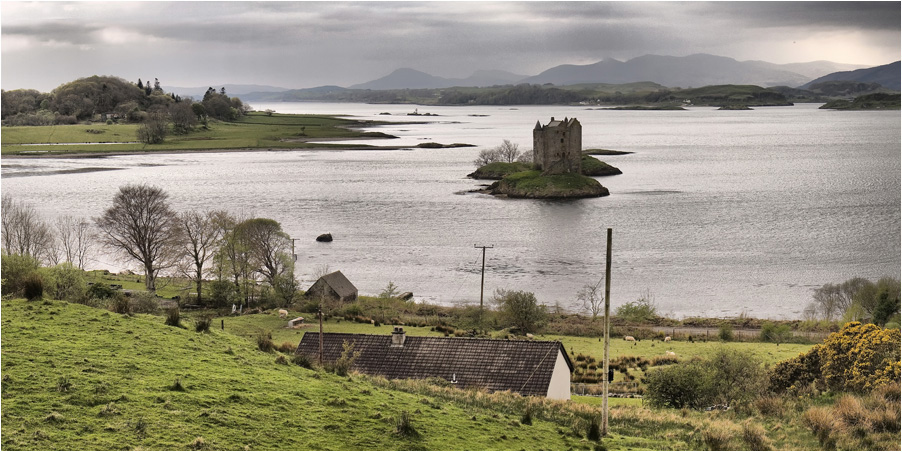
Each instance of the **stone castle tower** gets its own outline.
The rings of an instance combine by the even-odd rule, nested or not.
[[[537,122],[533,132],[533,161],[542,171],[543,175],[574,173],[581,173],[582,148],[581,143],[581,126],[576,118],[557,120],[552,117],[549,123],[544,126]]]

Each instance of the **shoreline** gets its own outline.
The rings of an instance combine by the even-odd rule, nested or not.
[[[277,152],[310,151],[316,152],[329,151],[391,151],[409,149],[422,149],[415,146],[371,146],[361,145],[366,147],[333,148],[323,147],[308,148],[304,147],[288,148],[228,148],[206,149],[187,149],[139,151],[120,151],[98,152],[93,151],[52,153],[36,154],[17,154],[1,155],[0,159],[40,159],[63,158],[99,158],[116,156],[147,155],[182,154],[199,153],[226,153],[249,152]],[[336,141],[345,141],[351,139],[337,139]]]

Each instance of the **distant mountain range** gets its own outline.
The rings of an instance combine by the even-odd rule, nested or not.
[[[725,84],[769,86],[799,86],[814,78],[799,71],[811,74],[823,74],[860,67],[820,61],[812,63],[800,63],[789,66],[759,61],[740,61],[730,58],[705,54],[695,54],[683,57],[647,55],[622,62],[614,59],[607,59],[588,65],[563,65],[554,67],[535,76],[524,79],[521,83],[567,85],[589,83],[626,83],[638,81],[649,81],[670,87],[679,87],[683,88]]]
[[[445,78],[431,75],[423,72],[408,68],[401,68],[384,77],[364,83],[350,86],[351,89],[389,90],[394,89],[432,89],[447,88],[456,86],[465,87],[478,87],[514,84],[528,77],[500,70],[479,70],[469,77],[462,79]]]
[[[876,67],[855,70],[851,71],[836,72],[820,77],[805,84],[800,88],[808,89],[814,85],[830,81],[851,81],[869,83],[877,83],[886,88],[898,91],[900,90],[900,61]]]
[[[728,84],[743,84],[763,86],[801,86],[814,78],[835,72],[862,68],[860,66],[821,61],[780,65],[761,61],[738,61],[732,58],[703,54],[696,54],[682,57],[647,55],[624,61],[609,59],[586,65],[576,65],[566,64],[553,67],[537,75],[528,77],[504,71],[478,71],[466,79],[451,79],[436,76],[408,68],[399,69],[384,77],[348,87],[354,89],[386,90],[391,89],[434,89],[438,88],[487,86],[524,83],[566,85],[604,83],[617,84],[648,81],[671,87],[692,87]]]
[[[640,82],[650,82],[672,88],[687,88],[718,85],[755,85],[765,87],[783,86],[804,88],[819,81],[838,80],[878,83],[887,89],[900,90],[899,62],[873,68],[823,61],[786,64],[777,64],[761,61],[738,61],[731,58],[706,54],[695,54],[683,57],[647,55],[624,61],[609,58],[587,65],[566,64],[553,67],[533,76],[526,76],[500,70],[480,70],[465,78],[445,78],[409,68],[398,69],[383,77],[346,88],[332,85],[298,90],[286,90],[278,87],[254,85],[225,85],[228,93],[252,100],[307,100],[322,99],[323,95],[352,90],[384,91],[410,89],[442,89],[454,87],[483,87],[525,84],[562,86],[588,84],[622,84]],[[170,88],[173,92],[183,95],[202,96],[207,87],[199,88]],[[391,102],[392,98],[387,96],[377,101]]]

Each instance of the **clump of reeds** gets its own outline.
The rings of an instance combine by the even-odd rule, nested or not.
[[[179,308],[176,306],[167,309],[166,311],[165,324],[171,326],[177,327],[181,327],[180,319],[180,313]]]
[[[271,332],[262,332],[256,337],[258,348],[259,350],[267,353],[271,353],[275,349],[275,345],[272,341]]]
[[[201,316],[195,320],[195,331],[200,333],[201,332],[209,332],[212,322],[213,318],[210,316]]]
[[[410,414],[406,411],[402,411],[395,419],[395,433],[403,437],[414,438],[420,436],[419,432],[413,427]]]
[[[750,450],[757,451],[769,451],[772,447],[764,429],[760,424],[756,423],[751,419],[748,419],[742,423],[742,437],[744,442],[748,445]]]

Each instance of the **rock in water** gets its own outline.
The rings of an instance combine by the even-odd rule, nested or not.
[[[331,233],[325,233],[327,234],[322,234],[317,237],[315,241],[322,242],[332,242],[333,240]]]

